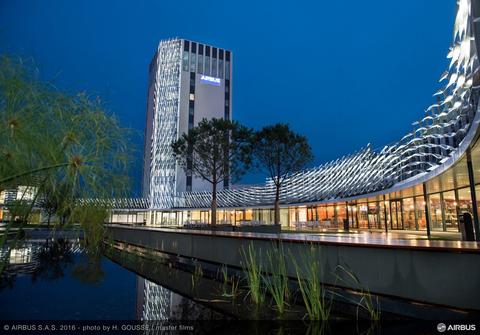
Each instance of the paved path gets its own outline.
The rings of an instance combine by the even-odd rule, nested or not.
[[[113,224],[108,226],[137,230],[145,230],[171,232],[183,234],[191,234],[205,236],[219,236],[223,237],[256,239],[265,240],[280,240],[288,242],[331,244],[354,246],[390,248],[419,249],[459,252],[467,252],[480,253],[480,243],[476,242],[433,240],[419,239],[420,236],[415,234],[374,232],[348,233],[281,233],[279,234],[236,232],[210,231],[175,228],[165,228],[145,226],[135,226],[117,225]]]

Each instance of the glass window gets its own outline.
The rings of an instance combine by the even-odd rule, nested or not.
[[[476,199],[477,205],[476,203],[477,209],[477,213],[480,213],[480,185],[476,185],[475,190],[476,195]],[[472,221],[473,219],[473,211],[472,213]]]
[[[336,224],[335,221],[335,207],[332,205],[330,205],[326,207],[326,212],[328,217],[327,222],[326,228],[328,228],[333,226]]]
[[[425,206],[425,202],[423,196],[421,196],[415,198],[415,205],[416,215],[418,227],[419,230],[426,230],[426,223]]]
[[[197,74],[198,73],[203,73],[203,57],[202,55],[198,55]]]
[[[212,61],[212,76],[217,77],[217,59],[213,58]]]
[[[307,221],[316,221],[316,211],[315,207],[307,207]]]
[[[379,204],[379,208],[380,224],[380,228],[384,229],[385,228],[385,224],[388,224],[388,202],[386,201],[380,201]],[[384,209],[387,208],[387,210]]]
[[[225,63],[225,79],[230,79],[230,63],[231,62],[227,61]]]
[[[440,193],[435,193],[437,194],[433,194],[429,195],[429,207],[431,219],[430,217],[431,230],[443,230],[442,221],[442,211],[440,197]]]
[[[374,202],[369,202],[368,205],[368,227],[371,228],[378,228],[378,215],[377,204]]]
[[[290,207],[289,210],[289,216],[290,226],[295,227],[295,223],[299,222],[298,221],[297,217],[297,213],[296,208],[292,207]]]
[[[243,210],[236,210],[235,213],[236,224],[237,223],[241,222],[239,221],[244,221],[244,214]]]
[[[216,217],[217,215],[217,223],[223,224],[227,223],[226,221],[225,210],[217,210]]]
[[[467,212],[471,214],[473,219],[472,202],[470,188],[463,188],[458,190],[458,211],[459,215],[463,215],[463,213]],[[478,202],[479,187],[478,185],[476,189],[477,199],[477,204]]]
[[[227,212],[228,220],[231,223],[235,224],[235,212],[236,211],[232,210]]]
[[[188,71],[189,69],[189,53],[188,51],[184,51],[183,56],[183,71]]]
[[[204,74],[209,75],[210,75],[210,58],[211,57],[207,56],[205,58],[205,63]]]
[[[343,223],[346,218],[346,207],[343,205],[338,205],[336,206],[337,220],[338,227],[343,229]]]
[[[447,230],[451,230],[458,231],[457,210],[457,202],[455,198],[455,193],[454,191],[450,191],[448,192],[444,192],[443,195],[444,206],[445,218],[445,225]]]
[[[196,54],[192,53],[191,56],[190,70],[191,72],[195,72],[196,70]]]
[[[349,220],[349,225],[351,228],[355,228],[358,226],[357,213],[357,209],[356,205],[353,204],[348,206]]]
[[[368,207],[366,203],[362,204],[359,204],[357,207],[358,219],[358,227],[361,228],[368,228]]]
[[[200,220],[200,211],[192,211],[191,214],[191,222],[199,222]]]
[[[223,60],[220,59],[218,62],[218,77],[222,79],[223,79],[224,75]]]
[[[280,208],[280,223],[282,227],[287,227],[289,222],[289,209],[287,208]]]
[[[412,198],[406,198],[404,199],[403,200],[403,213],[404,225],[404,229],[415,230],[416,230],[415,217],[415,212],[414,199]]]
[[[261,210],[257,209],[253,209],[253,220],[258,221],[262,221],[261,214]]]
[[[272,212],[268,209],[262,209],[261,212],[261,220],[266,223],[271,223],[270,212]]]
[[[302,222],[306,222],[307,220],[307,211],[306,207],[298,207],[298,221]]]
[[[229,111],[229,107],[225,107],[224,116],[225,119],[229,119],[230,118]]]
[[[328,219],[326,208],[325,206],[318,206],[317,209],[317,217],[318,217],[320,221],[324,221]]]
[[[252,209],[246,209],[245,212],[245,221],[252,221],[252,217],[253,213]]]

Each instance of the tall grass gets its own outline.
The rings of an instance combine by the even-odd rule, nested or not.
[[[346,266],[342,265],[338,265],[337,268],[341,273],[345,274],[345,276],[336,275],[339,279],[347,284],[352,285],[360,289],[360,300],[356,301],[352,301],[352,299],[347,299],[349,300],[357,305],[356,317],[358,321],[359,311],[360,309],[364,310],[368,315],[370,320],[376,322],[380,321],[381,313],[380,304],[377,297],[373,297],[368,288],[364,287],[359,279],[351,269]]]
[[[280,241],[279,247],[273,245],[273,248],[267,251],[267,262],[271,275],[264,275],[264,281],[267,291],[272,297],[275,303],[275,306],[279,313],[279,314],[283,314],[288,305],[289,293],[288,284],[289,280],[288,277],[283,246]]]
[[[248,287],[248,292],[247,296],[249,296],[251,300],[254,304],[258,305],[262,304],[265,300],[265,293],[266,293],[262,278],[262,265],[258,262],[257,255],[252,243],[250,243],[246,251],[242,246],[241,252],[242,258],[242,265],[246,274],[247,283]],[[259,257],[261,260],[261,249],[259,253]]]
[[[220,271],[222,278],[222,296],[235,299],[236,298],[238,294],[239,280],[234,276],[228,276],[228,268],[226,265],[222,265]]]
[[[298,284],[308,316],[310,320],[328,320],[331,311],[332,297],[328,298],[322,280],[322,270],[318,252],[314,246],[310,246],[308,253],[302,255],[302,263],[298,264],[292,254],[292,258],[295,267]]]

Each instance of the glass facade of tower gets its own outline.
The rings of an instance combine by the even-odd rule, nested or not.
[[[230,51],[183,39],[162,40],[149,68],[149,83],[146,120],[143,180],[142,191],[151,208],[173,208],[176,201],[176,197],[183,192],[199,191],[209,189],[207,184],[193,175],[191,171],[185,171],[176,164],[171,145],[176,140],[184,133],[188,133],[198,122],[205,118],[231,118],[231,55]],[[228,179],[223,185],[228,188]]]

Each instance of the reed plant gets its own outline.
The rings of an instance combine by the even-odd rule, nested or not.
[[[298,264],[292,254],[292,259],[295,267],[298,285],[302,296],[304,305],[307,311],[308,318],[311,320],[328,320],[330,315],[332,303],[332,296],[328,297],[324,286],[322,282],[322,278],[323,272],[320,261],[320,254],[314,246],[310,245],[308,253],[302,255],[302,263]]]
[[[234,276],[228,276],[228,268],[226,265],[222,265],[221,269],[220,267],[220,271],[222,282],[222,296],[235,299],[236,298],[238,294],[239,280]]]
[[[242,246],[241,252],[242,258],[242,264],[246,277],[248,289],[247,295],[255,305],[260,305],[265,301],[265,297],[266,291],[263,282],[262,270],[263,270],[262,266],[258,259],[261,259],[261,249],[258,256],[254,247],[252,243],[250,243],[246,251]]]
[[[356,316],[358,321],[359,313],[360,309],[364,310],[367,314],[370,320],[374,322],[380,321],[381,315],[380,303],[377,296],[373,297],[368,288],[364,287],[359,278],[355,274],[352,269],[345,265],[337,265],[337,277],[342,281],[350,286],[351,285],[357,287],[359,290],[360,299],[358,301],[346,298],[357,305]],[[344,273],[344,276],[340,275]]]
[[[267,262],[270,275],[265,275],[263,277],[267,292],[272,296],[276,309],[282,316],[288,304],[289,294],[289,290],[288,286],[289,280],[287,273],[284,250],[281,241],[278,247],[274,245],[271,249],[267,251]]]

